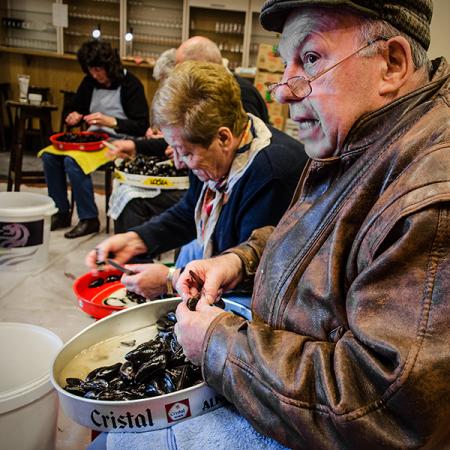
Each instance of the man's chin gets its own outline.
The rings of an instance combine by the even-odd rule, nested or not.
[[[327,145],[323,142],[316,142],[307,141],[303,142],[304,147],[305,151],[309,158],[314,159],[326,159],[334,156],[334,150]]]

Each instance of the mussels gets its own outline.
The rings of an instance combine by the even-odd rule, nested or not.
[[[160,158],[155,156],[149,156],[138,154],[134,160],[124,160],[118,165],[117,169],[123,172],[131,174],[167,177],[174,177],[187,176],[189,172],[185,169],[177,170],[171,161],[166,164],[156,164],[164,161]]]
[[[67,378],[64,389],[71,394],[90,399],[110,401],[120,401],[154,397],[189,387],[202,382],[201,370],[187,360],[173,330],[176,322],[175,312],[171,311],[158,319],[157,324],[158,333],[156,337],[139,345],[125,354],[125,361],[108,366],[101,366],[91,371],[84,380],[77,378]],[[122,345],[128,346],[133,341],[124,341]]]
[[[58,141],[62,142],[71,143],[82,143],[97,142],[101,141],[106,137],[102,134],[94,133],[85,134],[79,133],[74,133],[66,132],[62,136],[58,137]]]

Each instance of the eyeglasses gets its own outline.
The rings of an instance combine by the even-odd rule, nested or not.
[[[380,40],[387,41],[387,38],[379,37],[369,41],[357,50],[315,76],[309,79],[302,76],[296,76],[289,78],[286,82],[272,83],[266,83],[267,88],[273,97],[277,99],[277,93],[282,86],[287,86],[295,97],[300,100],[310,95],[312,91],[311,83],[344,62],[351,57]]]

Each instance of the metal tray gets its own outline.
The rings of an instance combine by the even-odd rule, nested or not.
[[[121,336],[140,329],[154,325],[160,316],[177,307],[180,297],[154,301],[123,310],[98,321],[85,329],[66,343],[54,360],[51,375],[51,381],[58,393],[60,403],[65,414],[79,424],[98,431],[117,432],[144,432],[168,427],[178,422],[212,411],[223,404],[224,398],[209,387],[204,382],[195,386],[168,394],[151,398],[128,401],[103,401],[86,399],[69,393],[63,389],[60,383],[61,374],[64,369],[75,356],[95,344],[117,336]],[[250,310],[240,304],[224,299],[226,310],[231,311],[248,319],[252,318]],[[124,350],[124,354],[131,349]]]

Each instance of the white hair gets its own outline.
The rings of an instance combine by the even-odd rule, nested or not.
[[[155,63],[153,70],[153,78],[158,81],[164,79],[168,76],[170,72],[175,66],[175,56],[176,50],[174,47],[163,52],[158,58]]]

